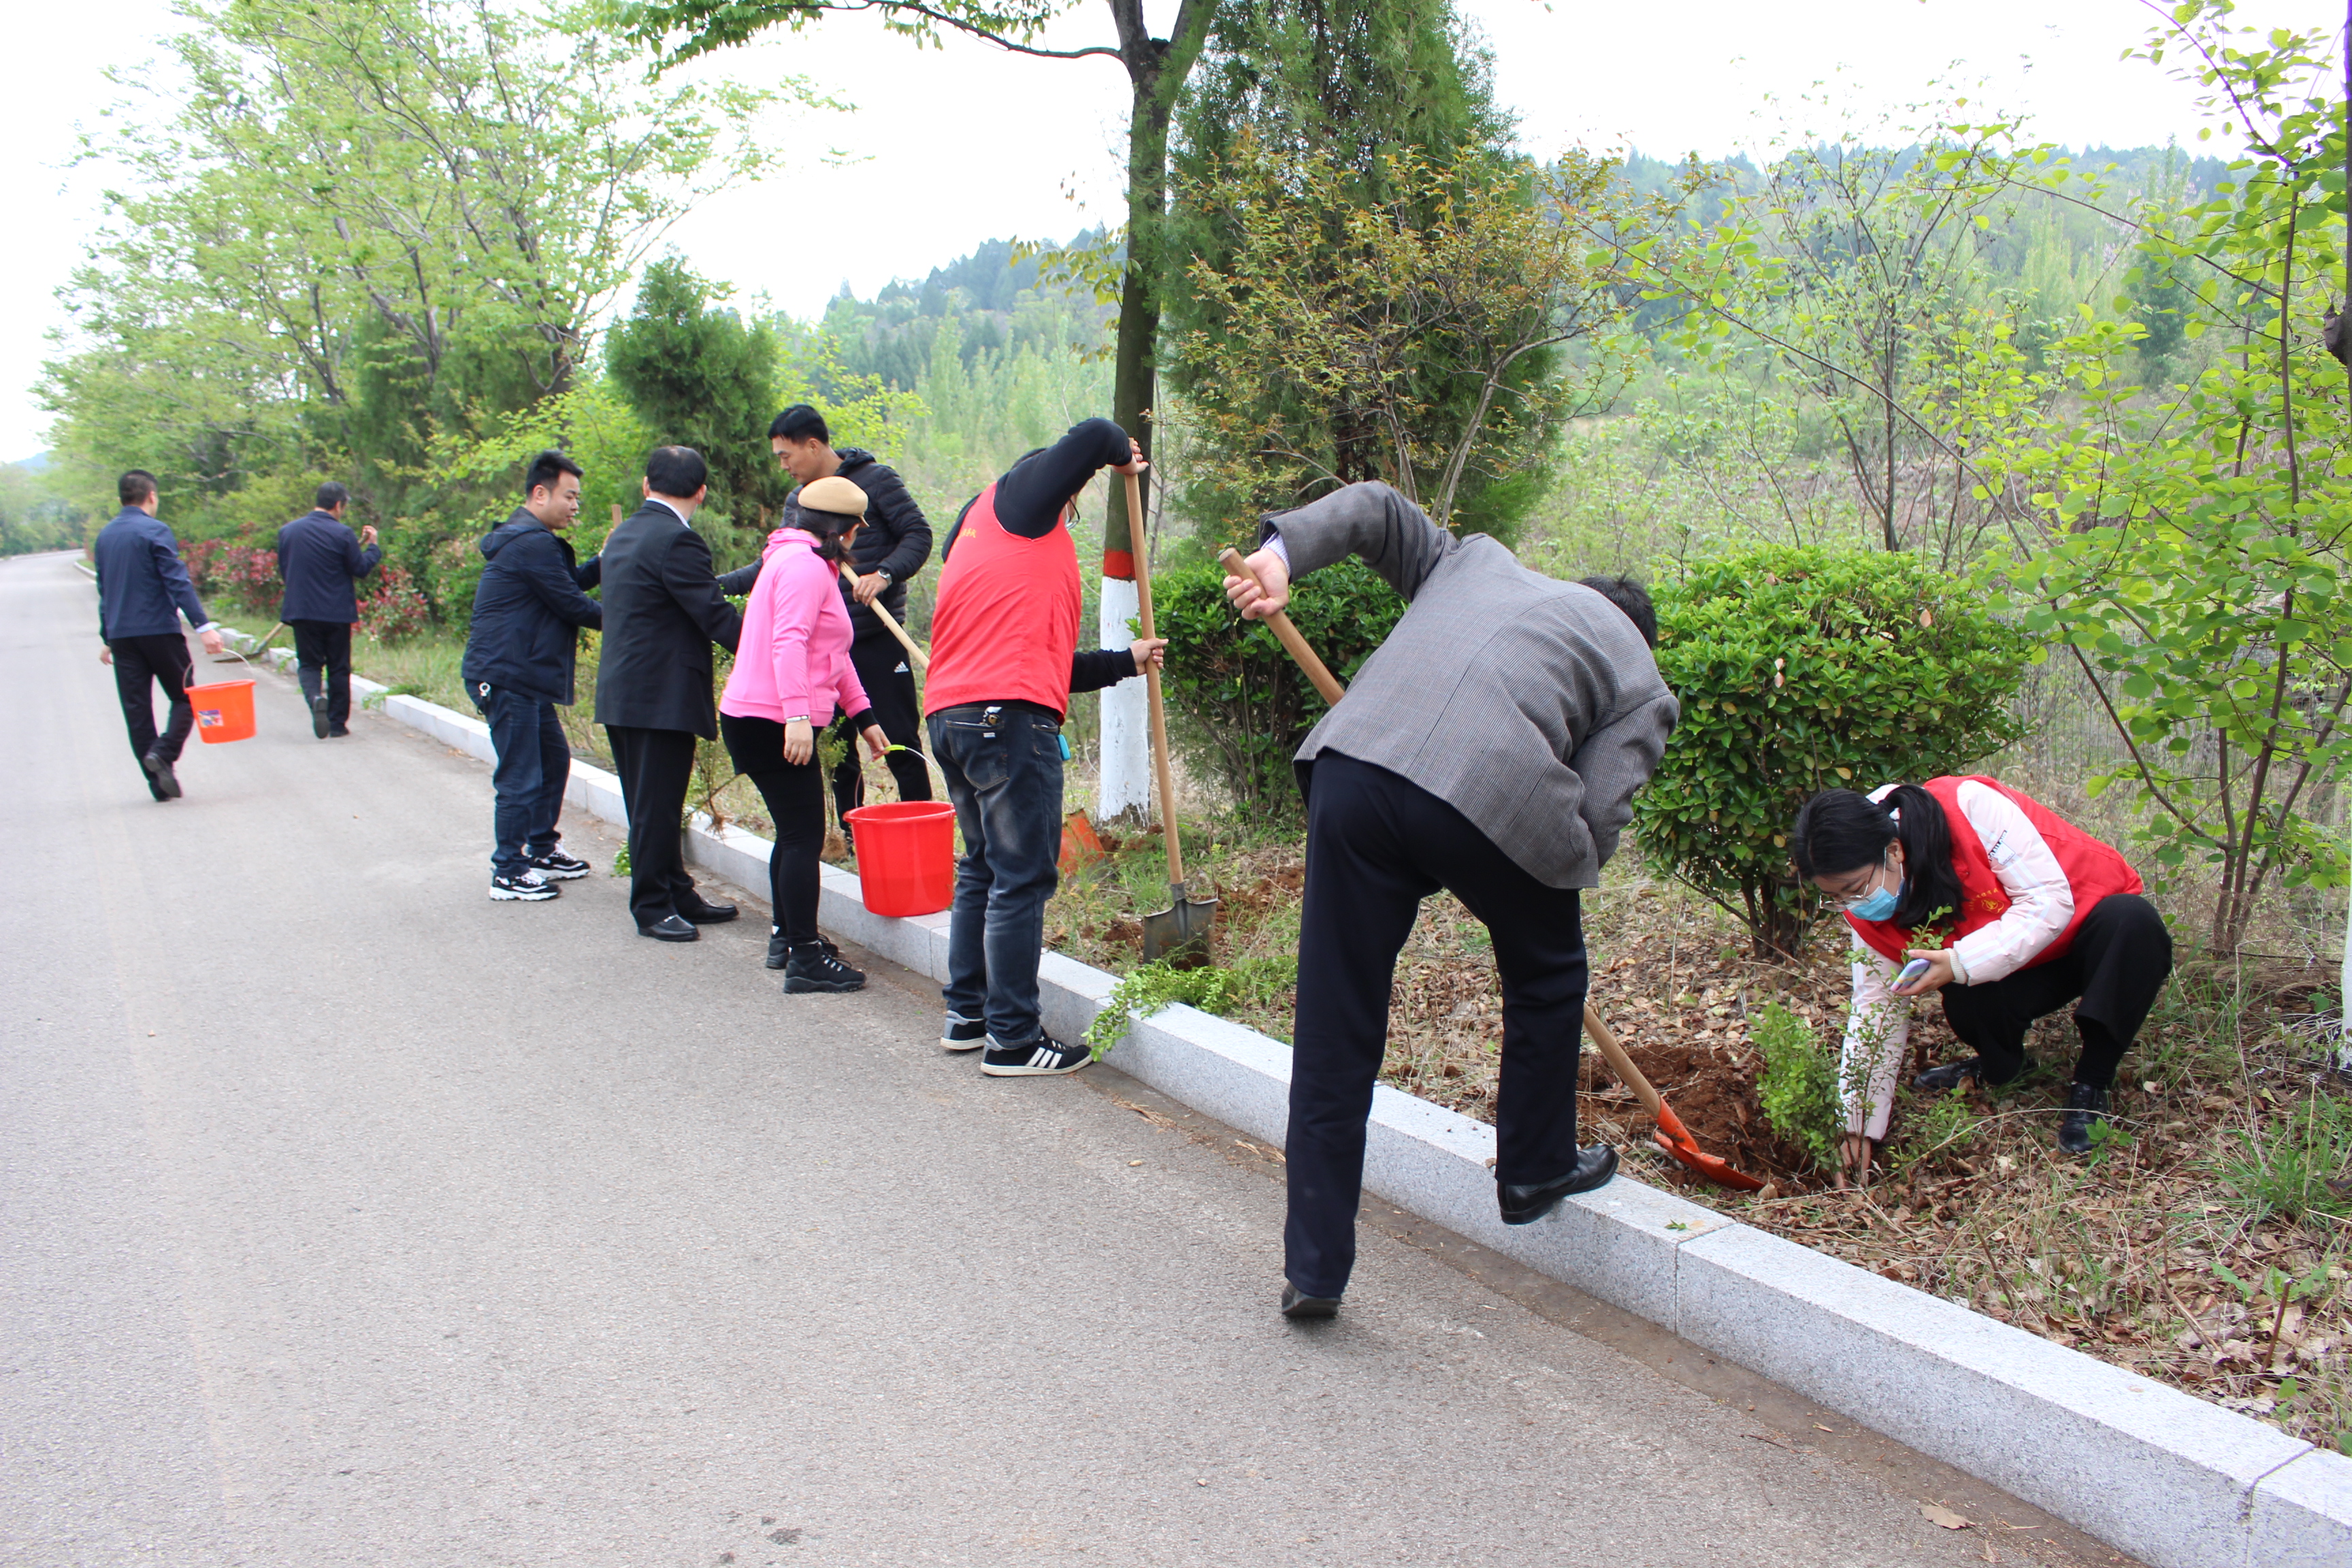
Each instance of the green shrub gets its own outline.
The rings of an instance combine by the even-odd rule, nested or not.
[[[1223,568],[1211,564],[1154,576],[1155,630],[1172,640],[1164,685],[1177,746],[1226,784],[1237,802],[1251,812],[1294,811],[1298,801],[1290,760],[1327,707],[1275,637],[1261,623],[1243,621],[1224,598]],[[1318,572],[1297,584],[1288,613],[1301,633],[1344,685],[1402,618],[1405,602],[1370,569],[1351,559]]]
[[[1811,1026],[1777,1002],[1766,1005],[1751,1028],[1751,1038],[1766,1062],[1757,1086],[1767,1121],[1780,1137],[1802,1149],[1818,1167],[1834,1168],[1845,1121],[1842,1101],[1837,1058],[1822,1047]]]
[[[1635,826],[1645,857],[1746,920],[1758,957],[1794,953],[1821,907],[1790,866],[1786,837],[1801,805],[1817,790],[1842,786],[1862,790],[1959,771],[2016,738],[2021,729],[2006,708],[2029,656],[2023,634],[1990,616],[1973,587],[1911,554],[1770,546],[1734,552],[1694,564],[1681,581],[1657,590],[1661,671],[1682,702],[1682,715],[1655,777],[1635,798]]]
[[[1142,965],[1120,979],[1108,1001],[1083,1034],[1093,1058],[1100,1060],[1137,1022],[1179,1002],[1215,1015],[1228,1012],[1244,989],[1234,971],[1213,966],[1181,971],[1160,962]]]

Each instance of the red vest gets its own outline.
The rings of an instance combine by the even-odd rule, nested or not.
[[[925,688],[925,714],[974,703],[1024,700],[1066,714],[1082,611],[1082,584],[1074,542],[1066,526],[1058,523],[1041,539],[1025,539],[1007,531],[996,519],[993,483],[969,508],[940,573],[931,623],[930,663]]]
[[[1943,806],[1951,840],[1953,867],[1962,891],[1961,908],[1947,937],[1912,940],[1906,929],[1887,921],[1869,921],[1845,917],[1864,942],[1889,960],[1900,963],[1906,948],[1945,947],[2000,918],[2011,904],[1974,828],[1961,811],[1958,797],[1959,784],[1969,781],[1990,787],[2017,805],[2044,839],[2068,879],[2074,897],[2074,918],[2057,938],[2021,967],[2032,967],[2063,955],[2089,910],[2104,897],[2142,892],[2143,881],[2117,850],[2072,825],[2026,795],[1986,777],[1943,776],[1927,781],[1923,787]]]

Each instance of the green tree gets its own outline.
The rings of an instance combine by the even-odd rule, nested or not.
[[[1770,546],[1722,552],[1658,589],[1659,669],[1682,702],[1682,714],[1654,780],[1634,798],[1635,826],[1643,855],[1746,922],[1758,958],[1796,953],[1822,903],[1797,878],[1787,850],[1787,832],[1803,801],[1825,787],[1864,789],[1961,771],[2018,735],[2007,705],[2027,660],[2028,642],[2015,626],[1990,616],[1978,590],[1914,554]]]

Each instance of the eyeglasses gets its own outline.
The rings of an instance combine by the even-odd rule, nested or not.
[[[1890,868],[1891,860],[1882,859],[1878,866],[1871,869],[1859,890],[1849,892],[1840,892],[1816,883],[1821,890],[1841,911],[1847,910],[1875,895],[1880,872]]]

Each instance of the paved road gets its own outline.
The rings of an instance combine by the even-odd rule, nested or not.
[[[1749,1439],[1742,1416],[1507,1301],[1424,1254],[1370,1232],[1346,1319],[1318,1331],[1277,1319],[1279,1188],[1264,1174],[1159,1129],[1079,1081],[991,1080],[936,1049],[936,1006],[909,984],[787,1002],[758,962],[763,925],[748,921],[689,948],[636,939],[619,884],[600,874],[545,907],[487,901],[488,772],[369,713],[347,742],[313,742],[290,682],[263,679],[258,739],[190,751],[183,802],[152,804],[129,754],[95,647],[88,583],[58,556],[0,562],[0,842],[7,845],[0,993],[0,1563],[28,1565],[979,1564],[1856,1564],[1982,1562],[1979,1542],[1931,1529],[1914,1502],[1838,1464]],[[572,843],[606,864],[612,839],[575,823]]]

